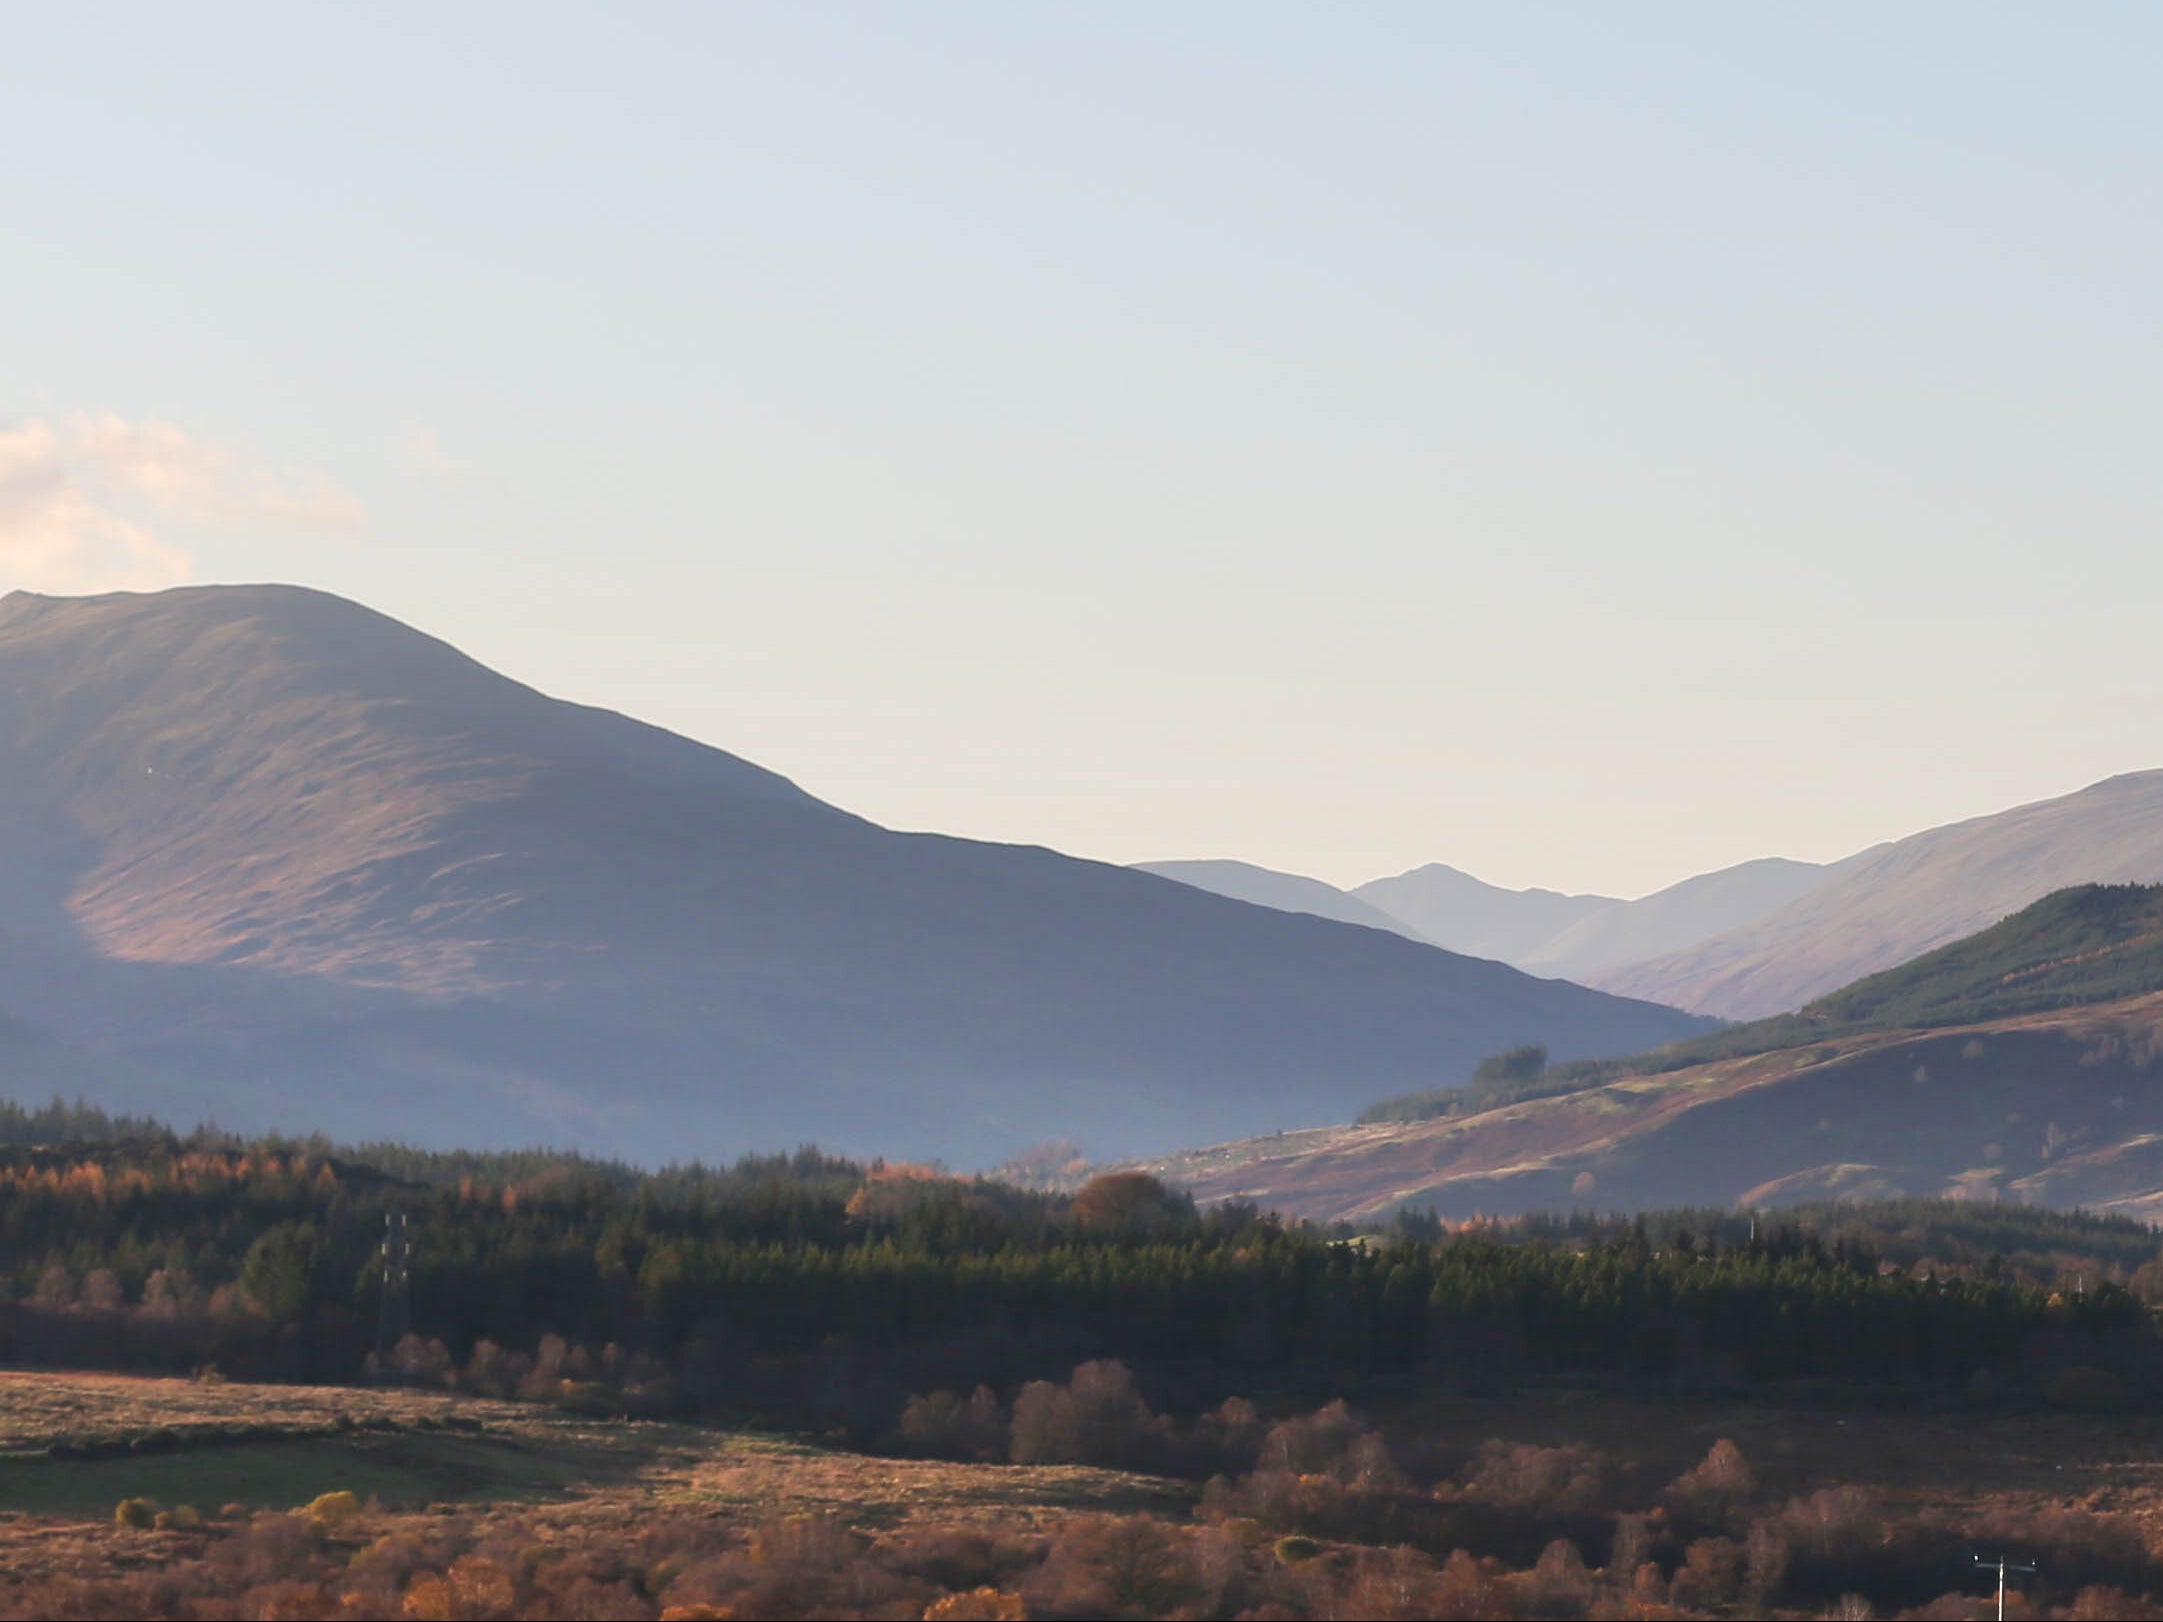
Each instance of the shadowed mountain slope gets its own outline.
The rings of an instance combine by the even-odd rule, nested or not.
[[[1555,1065],[1538,1085],[1549,1091],[1622,1075],[1662,1073],[1700,1062],[1756,1054],[1875,1031],[1943,1027],[2106,1002],[2163,990],[2163,886],[2083,885],[2052,894],[1986,930],[1833,992],[1792,1013],[1724,1027],[1642,1055]]]
[[[1471,1100],[1456,1114],[1404,1124],[1338,1128],[1204,1150],[1156,1166],[1206,1197],[1246,1197],[1309,1216],[1374,1215],[1409,1205],[1459,1216],[1590,1205],[1604,1208],[1914,1194],[1999,1195],[2163,1214],[2163,888],[2085,886],[2049,897],[1990,930],[1847,988],[1795,1014],[1724,1030],[1619,1064],[1567,1066],[1516,1095]]]
[[[1454,1072],[1494,1047],[1538,1039],[1560,1055],[1628,1051],[1687,1033],[1683,1016],[1454,956],[1392,935],[1253,907],[1151,876],[1034,849],[883,831],[740,759],[622,717],[543,697],[382,616],[322,594],[272,586],[81,599],[10,596],[0,608],[0,1003],[109,1069],[112,1104],[181,1118],[448,1142],[572,1141],[653,1160],[797,1142],[979,1162],[1055,1135],[1118,1151],[1343,1116],[1363,1098]]]
[[[1652,998],[1733,1019],[1749,1019],[1793,1009],[1852,981],[1979,930],[2056,890],[2083,883],[2151,883],[2163,879],[2163,770],[2112,778],[2070,795],[1939,828],[1861,853],[1829,870],[1823,882],[1778,911],[1678,952],[1599,973],[1594,983],[1623,994]]]

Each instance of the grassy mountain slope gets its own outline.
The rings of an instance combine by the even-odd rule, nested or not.
[[[1850,857],[1797,900],[1755,921],[1678,951],[1588,977],[1607,990],[1664,1001],[1731,1019],[1751,1019],[1795,1009],[1855,981],[1978,931],[2052,892],[2078,884],[2163,882],[2163,770],[2115,777],[2070,795],[1935,829]]]
[[[1908,1026],[1940,1026],[2113,1000],[2163,988],[2163,886],[2083,885],[2056,892],[1986,930],[1897,967],[1872,975],[1814,1002],[1798,1014],[1741,1028],[1773,1039],[1792,1029],[1803,1040],[1808,1030],[1851,1031]]]
[[[1674,1070],[1692,1063],[1765,1052],[1872,1031],[1949,1026],[2100,1003],[2163,989],[2163,886],[2085,885],[2055,893],[1973,936],[1856,982],[1791,1013],[1734,1025],[1635,1058],[1555,1067],[1546,1084]]]
[[[60,1043],[112,1067],[114,1106],[190,1121],[474,1143],[575,1142],[637,1158],[718,1157],[802,1141],[971,1163],[1057,1136],[1121,1151],[1345,1116],[1364,1098],[1450,1072],[1493,1047],[1540,1039],[1560,1054],[1629,1051],[1688,1032],[1687,1017],[1448,954],[1389,933],[1247,906],[1153,876],[1029,848],[891,832],[827,805],[752,763],[625,718],[542,696],[383,616],[317,592],[221,587],[76,600],[14,595],[0,604],[0,1005],[25,1010]]]
[[[1475,1098],[1455,1114],[1416,1122],[1338,1128],[1221,1146],[1154,1164],[1204,1197],[1253,1197],[1311,1216],[1369,1215],[1407,1205],[1460,1215],[1554,1208],[1968,1193],[2163,1213],[2163,886],[2083,886],[2049,897],[1989,930],[1825,997],[1798,1014],[1715,1032],[1627,1062],[1557,1069],[1516,1091]]]
[[[1943,1031],[1882,1033],[1700,1065],[1416,1124],[1324,1128],[1228,1143],[1146,1163],[1205,1200],[1238,1198],[1314,1218],[1372,1217],[1411,1207],[1456,1218],[1578,1208],[1606,1210],[1904,1196],[2004,1197],[2163,1216],[2163,997],[2152,997]]]
[[[1622,964],[1681,949],[1761,917],[1808,893],[1826,875],[1823,866],[1781,858],[1762,858],[1689,878],[1652,894],[1581,919],[1515,963],[1531,972],[1580,981]]]

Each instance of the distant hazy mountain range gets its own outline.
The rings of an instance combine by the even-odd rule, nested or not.
[[[1823,866],[1770,858],[1702,875],[1638,900],[1499,889],[1438,863],[1341,892],[1321,883],[1237,864],[1186,862],[1150,864],[1151,871],[1296,911],[1348,903],[1384,914],[1403,932],[1461,952],[1722,1018],[1746,1019],[1791,1009],[1841,986],[1985,927],[2053,891],[2080,883],[2163,882],[2163,770],[2111,778],[2079,792],[1929,831]]]
[[[1790,1009],[1856,979],[1988,926],[2049,892],[2079,883],[2163,881],[2163,770],[2112,778],[2073,794],[1935,829],[1861,853],[1828,869],[1822,882],[1779,910],[1683,948],[1589,978],[1606,988],[1732,1018],[1749,1018]]]
[[[1403,919],[1317,879],[1277,871],[1234,860],[1196,860],[1138,864],[1139,869],[1226,897],[1294,913],[1302,913],[1387,931],[1436,945]],[[1500,954],[1459,947],[1469,955],[1495,957]]]
[[[1375,1096],[1458,1080],[1488,1051],[1542,1041],[1558,1056],[1630,1052],[1704,1028],[1705,1022],[1366,928],[1249,905],[1156,877],[1031,848],[891,832],[828,805],[754,764],[623,717],[548,698],[368,609],[302,589],[222,587],[95,599],[0,599],[0,1011],[0,1073],[16,1096],[60,1087],[112,1106],[222,1124],[480,1145],[548,1141],[659,1160],[798,1144],[983,1164],[1043,1138],[1073,1137],[1103,1155],[1341,1119]]]
[[[1503,961],[1544,977],[1584,980],[1612,969],[1684,948],[1763,916],[1806,893],[1826,872],[1816,865],[1771,857],[1695,877],[1638,900],[1496,887],[1441,863],[1432,864],[1344,891],[1310,878],[1231,861],[1172,861],[1141,864],[1141,869],[1238,899],[1390,930],[1465,954]]]
[[[2056,893],[1989,929],[1847,987],[1795,1013],[1720,1030],[1626,1062],[1560,1069],[1488,1100],[1453,1098],[1431,1119],[1315,1130],[1221,1144],[1148,1164],[1205,1199],[1246,1198],[1289,1214],[1328,1219],[1377,1217],[1410,1207],[1458,1218],[1577,1207],[1603,1210],[1904,1195],[2010,1198],[2163,1217],[2163,888],[2086,886]]]

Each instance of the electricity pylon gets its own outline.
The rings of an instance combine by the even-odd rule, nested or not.
[[[2006,1576],[2008,1571],[2033,1574],[2040,1569],[2034,1565],[2012,1563],[2007,1557],[2001,1556],[1993,1560],[1975,1556],[1975,1564],[1985,1569],[1995,1569],[1997,1576],[1997,1612],[1998,1622],[2003,1622],[2005,1614]]]

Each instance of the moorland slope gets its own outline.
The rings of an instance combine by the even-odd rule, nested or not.
[[[488,1144],[571,1141],[652,1161],[817,1140],[867,1151],[985,1162],[1044,1137],[1130,1151],[1344,1116],[1362,1098],[1423,1083],[1511,1042],[1541,1040],[1560,1056],[1634,1051],[1692,1030],[1689,1017],[1451,954],[1391,934],[1239,903],[1153,876],[1031,848],[889,831],[828,805],[753,763],[618,715],[545,697],[386,617],[321,593],[278,587],[215,587],[82,600],[17,594],[0,601],[0,1002],[37,1026],[44,1052],[102,1065],[101,1102],[188,1121]],[[33,1054],[10,1077],[16,1091],[49,1085]]]
[[[1621,1063],[1556,1067],[1544,1077],[1436,1103],[1430,1119],[1333,1128],[1228,1144],[1150,1163],[1150,1169],[1209,1199],[1240,1198],[1310,1217],[1371,1217],[1410,1207],[1457,1217],[1585,1207],[1628,1210],[1685,1202],[1712,1205],[1908,1195],[1994,1196],[2163,1216],[2163,888],[2088,886],[2051,896],[1987,931],[1826,997],[1795,1014],[1729,1028]]]

